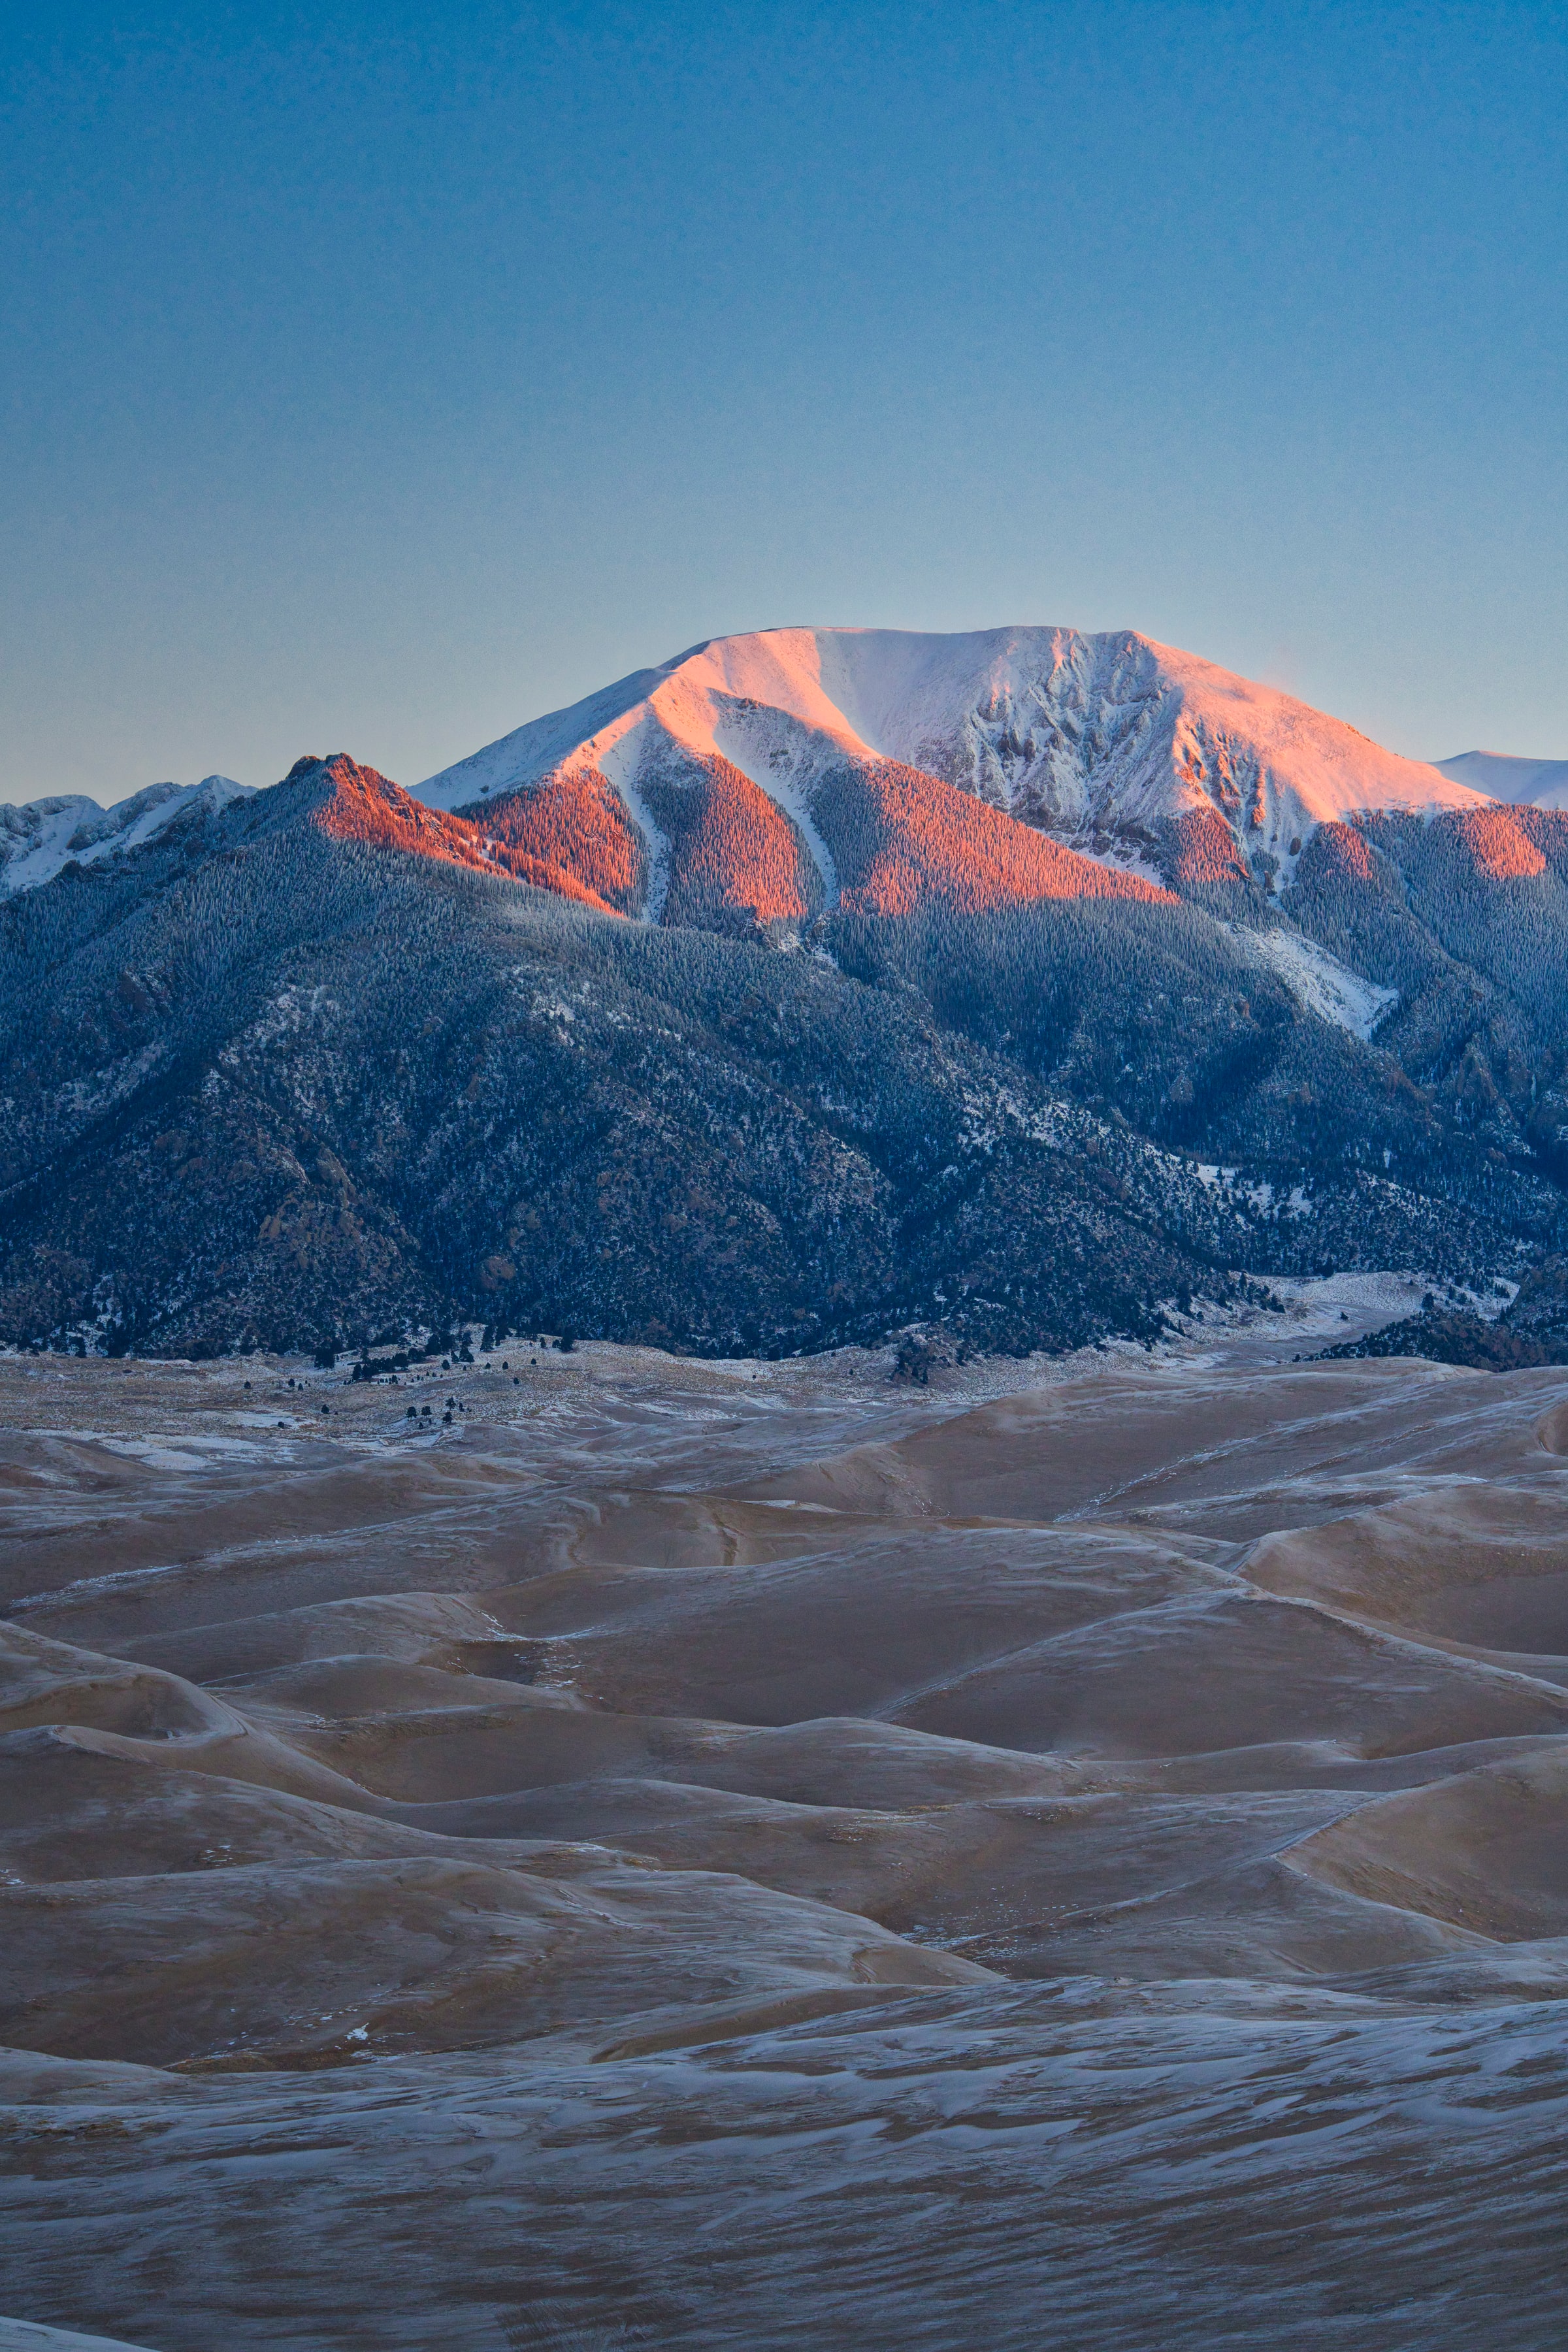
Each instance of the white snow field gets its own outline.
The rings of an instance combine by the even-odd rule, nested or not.
[[[1381,1019],[1398,1000],[1398,992],[1364,980],[1312,940],[1286,928],[1262,929],[1225,923],[1222,928],[1245,952],[1280,979],[1300,1003],[1322,1018],[1368,1041]]]

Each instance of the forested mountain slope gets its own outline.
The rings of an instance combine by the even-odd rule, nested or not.
[[[536,854],[342,760],[301,761],[283,784],[14,898],[0,910],[0,1335],[185,1351],[441,1328],[455,1316],[719,1351],[780,1352],[931,1324],[963,1345],[1067,1347],[1110,1331],[1152,1335],[1164,1302],[1271,1271],[1402,1263],[1469,1277],[1526,1265],[1560,1240],[1561,1202],[1550,1167],[1505,1092],[1425,1083],[1259,957],[1259,937],[1300,935],[1268,906],[1225,920],[1152,888],[973,904],[933,886],[892,915],[847,903],[773,924],[628,921],[606,872],[572,898],[533,887]],[[1403,992],[1415,971],[1394,856],[1346,827],[1372,868],[1360,898],[1324,880],[1310,916]],[[1500,958],[1472,987],[1496,1034],[1470,1059],[1506,1054],[1511,1019],[1524,1066],[1541,1064],[1535,1018]]]

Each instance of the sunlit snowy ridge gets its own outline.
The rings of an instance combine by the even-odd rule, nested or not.
[[[1473,807],[1488,796],[1436,767],[1385,751],[1353,729],[1289,697],[1128,631],[1092,635],[1060,627],[1016,627],[950,635],[876,630],[789,628],[721,638],[519,729],[415,789],[435,806],[464,810],[588,770],[610,781],[635,814],[647,779],[725,761],[798,824],[810,820],[848,767],[890,761],[958,788],[1082,851],[1125,860],[1171,830],[1224,832],[1226,854],[1286,877],[1314,826],[1369,811]],[[817,856],[823,886],[831,894],[832,873]]]
[[[1568,795],[1568,762],[1472,752],[1435,764],[1405,759],[1294,698],[1135,633],[1016,626],[949,635],[870,629],[790,627],[716,638],[522,726],[413,788],[433,808],[476,817],[504,804],[516,849],[622,911],[679,920],[679,867],[690,843],[763,918],[795,917],[839,904],[846,887],[829,836],[855,779],[895,777],[923,823],[925,846],[899,882],[879,876],[865,904],[883,911],[919,895],[931,867],[1025,859],[1001,896],[1071,895],[1090,884],[1057,866],[1037,889],[1039,850],[1010,844],[944,797],[951,787],[1123,877],[1177,886],[1243,874],[1283,888],[1315,828],[1371,814],[1473,809],[1490,802],[1558,808]],[[64,867],[132,848],[245,789],[218,775],[192,787],[159,783],[106,810],[81,795],[0,809],[0,895],[38,885]]]

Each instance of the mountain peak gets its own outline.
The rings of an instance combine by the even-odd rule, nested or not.
[[[250,797],[253,790],[216,773],[189,787],[162,781],[106,809],[86,795],[45,797],[19,805],[0,806],[0,899],[47,881],[69,864],[91,865],[118,853],[140,847],[178,825],[216,814],[234,801]]]
[[[256,810],[254,822],[265,832],[281,831],[302,822],[334,842],[389,850],[531,885],[610,913],[618,909],[572,874],[536,858],[495,835],[483,824],[428,806],[377,771],[342,753],[301,757]]]
[[[1477,750],[1436,763],[1444,775],[1504,803],[1532,805],[1553,810],[1568,810],[1568,760],[1535,759]]]
[[[1314,828],[1371,812],[1472,806],[1485,796],[1463,780],[1384,750],[1344,721],[1131,630],[1092,634],[1030,624],[951,635],[878,629],[787,627],[713,639],[515,730],[416,788],[430,805],[470,814],[590,773],[616,796],[651,848],[654,897],[674,852],[668,833],[678,780],[712,776],[715,761],[747,781],[805,843],[823,898],[832,904],[839,883],[824,851],[845,777],[878,773],[890,762],[936,799],[950,790],[1128,878],[1184,882],[1194,867],[1286,881]]]

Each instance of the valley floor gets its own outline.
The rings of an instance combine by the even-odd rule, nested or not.
[[[1560,2341],[1560,2221],[1568,2166],[1568,1371],[1478,1373],[1403,1360],[1293,1361],[1411,1310],[1421,1276],[1279,1285],[1288,1313],[1212,1318],[1170,1347],[948,1368],[913,1390],[876,1353],[763,1364],[692,1364],[635,1349],[521,1348],[393,1388],[264,1360],[194,1365],[0,1358],[0,2311],[160,2352],[524,2352],[563,2346],[1135,2352],[1263,2344],[1327,2352],[1543,2351]]]

